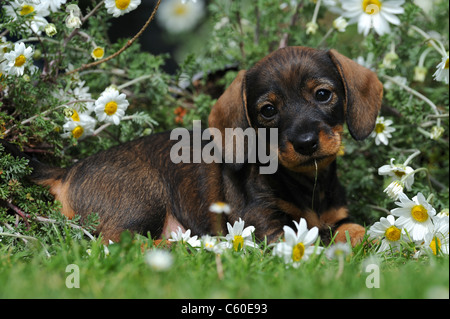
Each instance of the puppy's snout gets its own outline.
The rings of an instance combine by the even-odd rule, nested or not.
[[[303,155],[308,156],[312,155],[318,148],[319,146],[319,139],[318,135],[314,132],[306,132],[308,133],[303,133],[295,137],[294,141],[292,141],[295,150],[299,153]]]

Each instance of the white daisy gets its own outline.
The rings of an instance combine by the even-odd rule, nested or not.
[[[403,193],[404,186],[403,183],[399,180],[393,180],[386,188],[383,192],[385,192],[388,196],[390,198],[394,200],[397,200],[401,193],[402,195]]]
[[[64,133],[60,135],[65,138],[73,137],[79,140],[83,139],[93,134],[96,124],[96,120],[90,116],[86,114],[79,114],[75,111],[69,120],[63,125]]]
[[[349,18],[349,24],[358,22],[358,32],[367,36],[371,28],[374,28],[376,33],[380,35],[391,32],[389,24],[400,25],[400,19],[395,15],[404,13],[404,8],[400,7],[404,4],[404,0],[341,0],[343,12],[342,16]]]
[[[292,264],[295,268],[299,266],[302,261],[306,261],[314,253],[319,253],[324,248],[312,246],[316,241],[318,237],[318,228],[314,227],[310,230],[307,229],[307,224],[305,219],[301,218],[300,223],[294,222],[297,229],[297,233],[291,228],[287,226],[283,226],[285,241],[275,244],[273,255],[283,258],[286,264]]]
[[[230,213],[231,209],[229,205],[223,202],[219,202],[221,201],[211,204],[209,208],[210,212],[213,212],[219,214],[223,213],[228,214]]]
[[[11,3],[5,6],[6,14],[12,18],[14,22],[20,16],[24,17],[28,20],[24,23],[27,27],[37,34],[40,35],[42,31],[49,22],[44,18],[50,14],[50,13],[46,7],[42,3],[28,0],[29,1],[22,1],[17,0],[9,2]]]
[[[169,269],[170,269],[173,264],[174,258],[170,252],[160,249],[156,249],[156,248],[146,252],[145,257],[145,261],[153,270],[160,271],[165,271]]]
[[[128,107],[129,103],[126,99],[126,95],[114,89],[115,90],[105,90],[97,100],[96,100],[94,109],[99,121],[103,121],[117,125],[119,124],[121,120],[125,113],[125,111]]]
[[[204,15],[204,2],[199,0],[198,1],[166,0],[161,2],[157,15],[158,23],[170,33],[178,33],[188,31],[194,28],[195,26]]]
[[[401,241],[408,238],[406,236],[403,238],[404,233],[402,229],[399,225],[398,220],[395,220],[395,216],[390,215],[386,217],[381,217],[380,221],[371,226],[368,231],[369,239],[379,241],[381,240],[381,244],[379,248],[378,247],[378,252],[383,252],[387,250],[391,250],[398,251],[400,247]]]
[[[433,230],[432,218],[436,215],[436,211],[426,200],[422,193],[418,193],[411,201],[405,194],[399,194],[399,200],[401,201],[394,203],[400,207],[391,210],[391,214],[400,218],[397,221],[399,226],[405,229],[414,241],[422,241],[427,233]]]
[[[433,75],[434,79],[437,81],[441,81],[447,83],[445,84],[449,84],[449,55],[443,57],[441,62],[438,64],[436,68],[437,70]]]
[[[348,243],[339,242],[332,245],[328,248],[327,247],[326,253],[325,253],[328,259],[339,259],[344,258],[351,253],[351,249]]]
[[[209,235],[205,235],[201,237],[201,239],[202,245],[205,250],[213,252],[217,254],[221,254],[223,251],[223,247],[220,246],[217,237],[214,237]]]
[[[108,13],[113,15],[113,17],[118,17],[127,13],[135,9],[141,4],[141,0],[106,0],[105,2],[105,6],[107,10]]]
[[[197,235],[191,237],[191,230],[189,229],[184,232],[183,231],[179,225],[175,233],[173,230],[171,233],[171,238],[167,239],[172,242],[180,242],[184,244],[186,243],[190,245],[192,247],[197,248],[201,247],[201,243]]]
[[[232,249],[235,251],[240,251],[248,247],[257,247],[257,245],[253,242],[252,235],[255,229],[254,226],[249,226],[244,229],[245,222],[239,217],[239,220],[234,222],[233,227],[229,222],[227,225],[228,233],[225,238],[227,241],[219,244],[219,247],[228,249]]]
[[[46,9],[51,11],[52,12],[56,12],[60,9],[61,5],[66,3],[67,0],[41,0],[41,3]]]
[[[392,137],[391,133],[395,131],[396,129],[392,127],[389,126],[393,124],[393,121],[388,119],[386,121],[383,116],[379,116],[376,120],[376,123],[374,131],[372,132],[370,136],[375,138],[375,144],[378,145],[381,143],[385,145],[388,145],[388,139]]]
[[[387,175],[393,178],[393,180],[401,180],[406,176],[407,176],[405,180],[403,181],[404,185],[409,192],[414,181],[414,171],[410,166],[406,166],[402,164],[394,164],[395,159],[391,157],[390,165],[385,165],[381,166],[378,170],[378,174],[381,175]]]
[[[424,249],[436,255],[442,253],[448,255],[449,253],[449,216],[444,216],[442,217],[436,217],[433,219],[434,225],[434,230],[426,234],[424,239],[425,241],[424,246],[423,244]]]
[[[23,76],[25,67],[30,64],[31,58],[34,50],[30,47],[26,47],[24,43],[20,42],[15,44],[14,50],[4,54],[4,57],[6,60],[5,70],[11,75]]]

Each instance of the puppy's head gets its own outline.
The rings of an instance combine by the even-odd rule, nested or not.
[[[288,169],[299,172],[307,172],[315,170],[316,165],[320,168],[325,167],[335,159],[341,144],[341,136],[345,121],[353,138],[361,140],[367,137],[373,130],[382,99],[382,86],[375,73],[334,51],[323,51],[302,47],[287,47],[273,52],[247,71],[241,71],[213,108],[209,118],[209,127],[215,127],[223,132],[225,128],[278,128],[278,158],[280,163]]]

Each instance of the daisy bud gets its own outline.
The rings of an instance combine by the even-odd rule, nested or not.
[[[341,32],[345,32],[347,25],[348,27],[348,22],[341,16],[337,18],[333,21],[333,26],[337,31]]]
[[[95,60],[102,59],[104,55],[104,52],[105,54],[104,48],[100,47],[95,47],[93,51],[92,50],[91,55]]]
[[[45,31],[47,36],[52,37],[57,33],[57,30],[54,24],[52,23],[50,23],[45,26]]]
[[[316,23],[312,21],[306,24],[306,33],[307,35],[311,34],[314,35],[316,32],[318,28],[318,27],[317,23]]]
[[[430,133],[430,138],[434,140],[438,140],[441,137],[444,132],[444,128],[439,126],[433,126]]]
[[[401,193],[402,194],[403,193],[403,189],[404,187],[402,182],[401,184],[401,181],[396,180],[392,182],[388,185],[388,186],[384,191],[388,196],[390,198],[394,200],[397,200]]]
[[[66,8],[66,12],[70,13],[72,15],[79,17],[81,16],[81,11],[77,4],[68,4]]]
[[[414,68],[414,81],[420,82],[424,82],[427,73],[427,69],[424,67],[420,67],[418,66]]]
[[[383,62],[383,66],[388,69],[395,69],[395,60],[396,62],[399,58],[397,54],[395,52],[391,51],[384,56]]]
[[[71,13],[66,19],[65,21],[66,25],[69,29],[80,28],[80,27],[82,23],[79,17],[74,15]]]

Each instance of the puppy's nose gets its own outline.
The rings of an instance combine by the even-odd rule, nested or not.
[[[309,156],[311,155],[318,149],[319,145],[319,141],[318,136],[316,133],[312,132],[307,132],[309,133],[304,133],[297,136],[293,142],[294,149],[299,153],[303,155]]]

